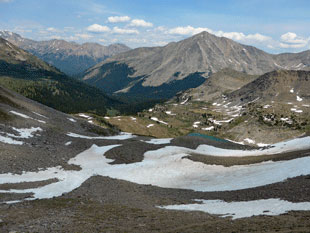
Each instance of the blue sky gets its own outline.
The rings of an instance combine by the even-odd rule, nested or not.
[[[20,34],[25,37],[37,40],[63,39],[80,43],[89,42],[96,42],[106,45],[113,43],[123,43],[133,48],[144,46],[161,46],[173,41],[178,41],[205,30],[218,36],[224,36],[241,43],[255,46],[271,53],[290,52],[296,52],[310,49],[310,2],[305,0],[220,0],[216,1],[202,0],[193,0],[189,1],[181,0],[112,0],[108,1],[102,0],[0,0],[0,30],[9,30]]]

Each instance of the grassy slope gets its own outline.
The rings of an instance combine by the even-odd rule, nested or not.
[[[70,113],[83,112],[93,112],[101,115],[106,114],[107,109],[121,104],[120,102],[112,99],[105,95],[102,91],[67,76],[62,73],[55,68],[51,66],[32,55],[0,38],[0,85],[13,90],[25,96],[61,111]]]

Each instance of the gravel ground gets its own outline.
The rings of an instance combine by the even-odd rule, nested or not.
[[[264,198],[279,197],[293,201],[309,201],[309,194],[310,181],[309,176],[296,178],[283,182],[264,187],[240,191],[203,193],[186,190],[165,189],[146,185],[139,185],[128,182],[97,176],[89,179],[79,188],[58,198],[25,202],[12,205],[0,205],[0,217],[3,221],[0,225],[0,231],[5,232],[13,231],[22,232],[160,232],[262,232],[307,232],[310,228],[310,211],[291,212],[278,216],[260,216],[235,220],[228,218],[220,218],[216,216],[201,212],[173,211],[155,208],[159,205],[190,203],[193,198],[222,199],[227,201],[234,200],[248,200]]]

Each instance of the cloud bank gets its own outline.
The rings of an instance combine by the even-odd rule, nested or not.
[[[145,20],[139,19],[133,19],[129,25],[131,26],[138,27],[152,27],[153,25],[152,23],[144,21]]]
[[[110,30],[110,28],[109,27],[97,24],[93,24],[88,27],[87,28],[88,31],[91,32],[99,33],[102,32],[109,32]]]
[[[282,42],[280,43],[280,47],[285,48],[302,48],[307,46],[308,44],[309,46],[310,38],[304,38],[292,32],[288,32],[284,34],[280,36],[280,38]]]

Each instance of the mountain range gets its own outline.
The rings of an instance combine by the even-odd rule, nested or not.
[[[275,55],[267,53],[252,46],[240,44],[230,39],[223,37],[218,37],[207,32],[203,32],[178,42],[174,42],[162,47],[147,47],[134,49],[111,57],[89,69],[84,73],[83,80],[88,83],[104,90],[110,94],[115,94],[131,96],[139,95],[145,97],[170,98],[178,92],[201,85],[207,77],[225,68],[229,68],[241,72],[253,75],[260,75],[267,72],[280,69],[301,70],[310,70],[310,50],[299,53],[288,53]]]
[[[116,54],[130,50],[130,48],[123,44],[112,44],[108,46],[104,46],[97,43],[88,43],[80,44],[73,42],[69,42],[62,40],[55,39],[44,41],[37,41],[21,37],[20,35],[12,32],[6,31],[0,31],[0,37],[1,37],[9,41],[13,44],[31,53],[49,64],[54,66],[60,70],[68,75],[73,76],[77,75],[107,58]]]
[[[178,93],[203,85],[211,85],[212,79],[205,84],[206,79],[224,69],[234,71],[229,73],[240,72],[246,75],[261,75],[270,71],[283,69],[290,70],[310,70],[310,50],[299,53],[270,54],[251,46],[243,45],[224,37],[218,37],[207,32],[203,32],[181,41],[171,43],[162,47],[144,47],[130,50],[127,46],[116,44],[105,47],[95,43],[87,43],[80,45],[76,43],[62,40],[36,41],[23,38],[18,34],[6,31],[1,31],[0,35],[16,45],[26,50],[70,75],[78,76],[84,82],[100,89],[109,95],[117,95],[124,99],[129,99],[137,101],[156,99],[168,99],[173,97]],[[210,88],[204,96],[211,99]],[[244,84],[252,79],[246,80],[243,76]],[[218,93],[226,90],[220,88]]]
[[[32,99],[59,110],[70,113],[88,111],[95,112],[98,114],[105,114],[108,108],[112,108],[113,104],[119,104],[120,102],[112,99],[96,88],[88,85],[73,78],[69,77],[54,67],[41,60],[35,56],[21,49],[4,39],[0,38],[0,85],[4,86]]]

